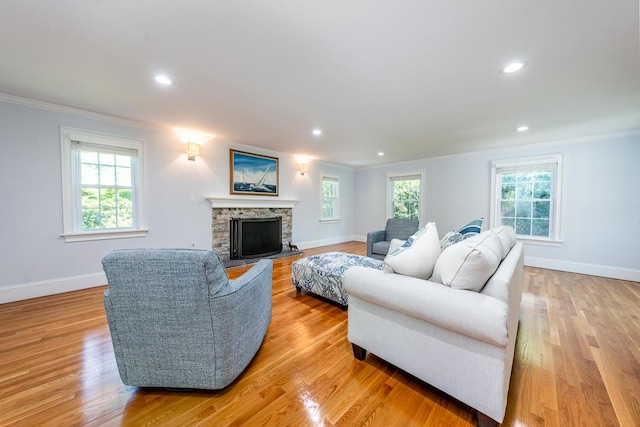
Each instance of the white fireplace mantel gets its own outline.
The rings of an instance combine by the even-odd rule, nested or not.
[[[292,208],[300,201],[298,200],[283,199],[263,196],[265,197],[213,197],[207,198],[211,204],[213,208]]]

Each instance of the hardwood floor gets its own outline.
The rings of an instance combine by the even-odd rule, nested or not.
[[[117,373],[102,301],[104,287],[0,305],[0,426],[202,425],[379,426],[474,426],[473,411],[369,353],[364,362],[356,361],[346,338],[347,313],[337,306],[305,293],[297,295],[291,281],[291,263],[296,257],[274,261],[273,316],[264,343],[253,361],[237,381],[223,391],[170,392],[162,389],[140,389],[123,385]],[[640,283],[623,281],[526,267],[520,326],[505,426],[640,426]],[[364,243],[353,242],[305,251],[305,256],[333,250],[364,254]],[[228,271],[232,279],[246,271],[246,267]]]

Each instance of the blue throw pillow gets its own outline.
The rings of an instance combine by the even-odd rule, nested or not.
[[[464,235],[468,234],[475,235],[480,233],[483,225],[484,219],[485,218],[480,218],[472,221],[462,227],[457,232]]]
[[[471,233],[463,234],[459,232],[451,230],[442,238],[440,242],[442,250],[454,244],[461,242],[467,238],[472,237],[476,233]]]

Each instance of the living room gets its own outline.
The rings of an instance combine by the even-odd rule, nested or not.
[[[4,181],[21,184],[7,186],[2,212],[4,244],[0,301],[6,302],[105,284],[100,261],[108,250],[127,247],[180,247],[211,248],[211,198],[229,198],[229,148],[279,157],[280,167],[280,199],[297,200],[293,214],[293,241],[302,249],[354,240],[365,241],[367,231],[383,228],[386,217],[387,174],[412,173],[419,169],[424,175],[423,221],[435,221],[442,235],[477,217],[489,217],[491,178],[491,162],[496,160],[563,153],[565,161],[562,224],[563,243],[559,246],[526,245],[526,265],[636,281],[640,281],[638,222],[636,214],[640,201],[633,184],[640,181],[640,171],[634,166],[640,152],[640,131],[555,141],[507,149],[476,152],[359,169],[318,162],[310,164],[308,173],[301,177],[295,156],[232,143],[216,141],[204,144],[197,160],[188,162],[184,144],[173,132],[119,124],[93,114],[50,111],[57,107],[3,96],[0,108],[2,115],[3,167],[0,173]],[[60,146],[60,128],[62,124],[105,133],[145,139],[146,201],[148,236],[138,238],[66,243],[62,236],[62,216]],[[319,222],[321,174],[340,176],[340,222]]]
[[[531,267],[640,282],[640,191],[640,171],[635,164],[640,156],[640,76],[638,68],[638,3],[627,1],[613,12],[596,9],[579,23],[586,25],[600,12],[611,18],[598,21],[600,26],[579,34],[598,34],[583,45],[568,44],[563,48],[611,53],[581,64],[611,61],[607,74],[563,70],[563,77],[581,75],[584,81],[555,81],[550,70],[542,70],[533,52],[522,75],[504,76],[498,70],[504,65],[496,60],[489,73],[485,58],[478,75],[498,81],[496,94],[477,93],[489,110],[493,107],[507,118],[497,123],[481,109],[469,110],[457,105],[474,125],[451,133],[468,143],[465,132],[476,131],[477,144],[465,145],[448,138],[427,154],[395,154],[393,136],[380,134],[390,140],[381,157],[374,139],[356,138],[356,130],[343,131],[339,140],[331,136],[339,131],[321,123],[321,109],[303,125],[295,116],[296,128],[278,150],[268,132],[290,117],[272,118],[280,105],[244,104],[251,96],[241,89],[238,104],[228,104],[228,111],[248,110],[261,124],[273,120],[273,127],[261,126],[264,137],[245,138],[241,141],[217,136],[243,126],[242,120],[221,109],[217,118],[200,112],[179,92],[189,86],[186,71],[173,87],[156,87],[147,68],[135,80],[148,79],[144,105],[124,93],[132,89],[124,79],[120,88],[92,67],[78,86],[63,77],[67,66],[22,40],[29,28],[39,28],[35,42],[46,44],[47,29],[55,27],[42,14],[39,21],[18,22],[22,32],[10,34],[6,25],[1,46],[7,57],[16,58],[11,70],[25,80],[0,78],[0,177],[5,184],[0,212],[3,239],[0,266],[0,304],[101,286],[106,283],[100,259],[109,251],[117,248],[168,247],[208,249],[212,248],[212,199],[253,200],[265,205],[276,200],[293,201],[292,240],[302,251],[335,244],[365,241],[368,231],[382,228],[388,216],[388,184],[390,176],[421,175],[420,223],[435,222],[441,235],[481,216],[491,225],[492,162],[563,155],[562,195],[558,241],[553,244],[525,243],[525,264]],[[64,232],[62,127],[144,141],[144,236],[103,240],[69,241]],[[230,195],[230,149],[278,159],[278,197]],[[531,123],[525,134],[516,131],[521,115],[504,111],[526,105],[504,94],[510,91],[523,96],[517,81],[539,71],[554,84],[535,89],[548,104],[548,112],[537,112],[537,118],[547,118],[548,128],[542,132],[543,123]],[[336,177],[340,186],[340,220],[320,221],[322,176]],[[404,97],[411,98],[409,91],[387,93],[381,90],[366,101],[400,109]],[[192,129],[191,139],[201,135],[200,152],[193,162],[187,159],[186,141],[175,128]],[[303,103],[307,96],[299,80],[286,89],[291,99]],[[158,105],[172,106],[160,114],[162,125],[145,120],[138,111],[153,113]],[[596,45],[602,33],[621,37],[616,47]],[[455,102],[474,95],[473,88],[461,83]],[[513,121],[513,126],[501,128],[501,139],[484,138],[484,133]],[[90,97],[106,99],[124,109],[108,109],[106,104],[90,104]],[[41,70],[58,70],[60,79],[51,84]],[[346,115],[338,99],[322,108]],[[265,77],[254,70],[239,69],[249,81]],[[577,99],[576,93],[599,82],[601,87]],[[351,111],[354,122],[376,111]],[[348,62],[343,69],[353,87],[361,83],[350,74]],[[396,116],[394,120],[414,127],[412,117]],[[113,20],[95,31],[111,35]],[[32,70],[33,76],[18,67],[21,57]],[[347,154],[336,148],[356,139]],[[424,136],[423,150],[439,132]],[[124,49],[127,44],[114,35],[114,46]],[[584,103],[592,112],[570,112]],[[15,9],[6,16],[23,17],[25,12]],[[310,131],[320,125],[324,134],[317,136]],[[460,26],[476,21],[466,14]],[[378,63],[364,61],[366,66],[385,68]],[[308,164],[308,171],[300,174],[300,163]],[[562,96],[561,82],[572,95]],[[73,100],[75,91],[90,94]],[[570,5],[560,15],[569,20]],[[332,78],[341,73],[335,70],[326,72]],[[421,116],[438,109],[431,105]],[[60,43],[69,41],[64,31]],[[137,34],[144,46],[145,35]]]

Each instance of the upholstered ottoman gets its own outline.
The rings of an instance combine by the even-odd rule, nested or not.
[[[339,252],[330,252],[300,259],[292,263],[292,281],[298,292],[303,289],[320,296],[324,297],[341,305],[345,308],[348,304],[348,295],[342,285],[342,279],[346,270],[351,267],[356,266],[362,266],[380,270],[384,267],[384,261],[363,256]]]

